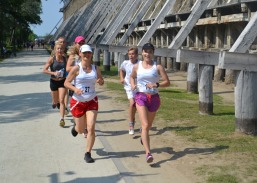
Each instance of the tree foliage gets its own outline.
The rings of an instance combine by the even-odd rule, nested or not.
[[[42,12],[42,5],[41,0],[0,0],[0,28],[1,26],[0,33],[0,46],[5,45],[10,45],[14,46],[19,45],[28,40],[29,36],[33,33],[30,28],[30,24],[41,24],[42,22],[40,15]]]

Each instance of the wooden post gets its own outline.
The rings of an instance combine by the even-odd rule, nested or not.
[[[95,65],[100,66],[100,50],[98,49],[94,49],[93,61]]]
[[[213,113],[213,87],[212,82],[213,70],[213,66],[209,65],[199,65],[199,113],[201,114],[205,114],[212,115]]]
[[[164,67],[162,68],[166,68],[166,57],[161,57],[161,65]]]
[[[241,71],[240,72],[236,72],[237,80],[236,78],[235,89],[235,115],[236,131],[241,132],[252,135],[257,135],[257,91],[256,93],[257,87],[257,72]]]
[[[122,53],[117,54],[120,56],[118,56],[119,58],[118,64],[119,62],[118,66],[118,70],[119,70],[121,65],[125,59],[125,55]]]
[[[167,70],[170,71],[172,70],[172,58],[168,57],[167,58]]]
[[[116,66],[120,64],[119,61],[119,53],[118,52],[114,52],[114,62]]]
[[[110,71],[110,52],[106,50],[104,50],[104,54],[103,61],[104,71]]]
[[[189,63],[188,68],[187,83],[187,92],[192,93],[198,93],[198,65],[196,64]]]

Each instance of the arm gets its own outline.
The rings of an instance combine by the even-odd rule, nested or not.
[[[124,70],[120,69],[119,73],[120,79],[120,83],[123,84],[126,82],[124,80],[126,73]]]
[[[81,95],[83,92],[83,91],[77,88],[71,84],[71,83],[78,74],[79,68],[79,66],[75,66],[77,67],[73,67],[69,73],[64,83],[64,86],[70,90],[74,91],[77,95]]]
[[[137,74],[138,64],[134,65],[134,66],[132,70],[132,74],[131,72],[130,79],[131,89],[134,90],[137,88],[136,85],[135,80],[137,76]]]
[[[96,67],[97,75],[97,79],[96,83],[100,84],[98,85],[103,85],[104,83],[104,79],[103,78],[100,70],[99,67],[95,66]]]
[[[43,69],[43,73],[50,75],[55,75],[56,77],[58,73],[57,72],[53,72],[49,70],[49,68],[53,62],[53,57],[49,57],[49,58],[45,64]]]
[[[164,69],[162,65],[158,65],[157,68],[162,80],[159,84],[159,87],[166,87],[170,86],[170,81],[165,70]],[[157,87],[157,84],[156,85]]]
[[[74,55],[70,55],[68,58],[68,59],[66,67],[66,71],[69,72],[70,72],[73,67],[75,67],[73,65],[75,58],[75,56]]]

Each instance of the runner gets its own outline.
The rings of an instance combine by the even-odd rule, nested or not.
[[[153,45],[147,42],[142,49],[142,54],[143,60],[134,66],[131,74],[130,81],[132,90],[136,90],[137,92],[135,96],[136,107],[142,124],[141,141],[145,149],[146,155],[146,159],[147,163],[151,163],[153,161],[153,157],[150,151],[150,143],[149,130],[151,129],[156,113],[160,106],[160,98],[158,92],[158,87],[166,87],[170,85],[170,82],[166,72],[162,66],[163,65],[157,65],[157,62],[153,60],[154,58],[154,51],[155,49]],[[162,80],[160,83],[160,75]]]
[[[128,54],[129,60],[126,60],[121,64],[119,73],[120,75],[120,81],[124,86],[125,92],[126,90],[127,97],[129,101],[129,133],[130,135],[134,135],[135,117],[136,110],[134,98],[135,94],[135,90],[131,90],[130,79],[130,75],[132,71],[134,65],[138,63],[138,48],[134,47],[132,47],[128,49]]]
[[[96,94],[95,88],[95,84],[103,85],[104,81],[102,77],[100,69],[96,66],[92,64],[92,59],[93,53],[91,47],[88,45],[81,46],[79,54],[81,58],[81,62],[76,66],[72,68],[65,82],[65,87],[75,92],[74,93],[70,101],[70,109],[75,121],[75,126],[71,130],[72,135],[75,137],[78,133],[82,134],[84,131],[86,125],[88,132],[87,137],[87,141],[85,157],[84,158],[87,163],[93,163],[94,159],[91,156],[91,151],[95,141],[95,125],[97,116],[98,108],[98,98]],[[71,84],[76,76],[76,81],[75,85]]]
[[[54,56],[50,56],[45,65],[43,69],[43,73],[51,75],[50,81],[50,85],[52,100],[53,101],[52,106],[54,108],[59,108],[61,118],[59,124],[63,127],[65,126],[64,115],[65,113],[65,109],[64,98],[66,94],[66,89],[64,86],[65,78],[66,78],[65,74],[66,70],[66,59],[63,55],[63,48],[62,44],[57,43],[54,47],[55,52]]]
[[[85,44],[85,38],[82,36],[77,36],[75,39],[74,44],[69,48],[68,53],[69,58],[68,59],[66,69],[67,72],[70,72],[72,68],[80,63],[81,59],[79,55],[79,50],[81,46]],[[87,128],[85,124],[85,129],[83,135],[86,139],[87,135]],[[71,98],[73,94],[73,91],[71,90],[69,90],[68,93]],[[74,85],[76,79],[74,79],[72,83]]]

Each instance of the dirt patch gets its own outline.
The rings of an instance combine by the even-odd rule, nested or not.
[[[208,144],[203,142],[190,142],[186,137],[178,136],[171,130],[164,126],[162,121],[158,119],[155,120],[154,125],[150,132],[151,140],[151,147],[154,158],[155,158],[154,163],[149,166],[145,161],[144,149],[140,143],[140,134],[139,132],[140,124],[136,122],[136,134],[133,136],[128,135],[128,111],[127,113],[128,104],[120,101],[116,101],[116,97],[119,97],[119,94],[106,90],[102,93],[106,96],[103,101],[105,106],[102,106],[99,116],[100,123],[98,123],[100,130],[104,133],[106,138],[112,146],[112,151],[108,153],[115,158],[119,158],[128,172],[122,172],[131,175],[136,182],[159,182],[168,183],[172,182],[181,183],[187,183],[206,182],[209,173],[222,171],[221,167],[230,166],[240,156],[242,159],[247,158],[242,154],[228,154],[230,155],[215,153],[225,147],[217,147],[212,144]],[[233,86],[224,84],[225,83],[213,82],[213,89],[214,93],[224,98],[224,102],[234,104],[234,95]],[[177,72],[168,74],[173,88],[186,89],[186,73],[182,72]],[[136,121],[139,121],[138,116],[136,116]],[[236,167],[243,162],[239,162],[235,167]],[[107,78],[105,80],[114,81]],[[231,172],[234,170],[226,170]]]
[[[217,82],[213,81],[213,94],[216,94],[222,97],[224,102],[228,104],[234,104],[234,85],[232,84],[226,84],[223,82]],[[185,89],[186,91],[187,87],[187,73],[185,72],[176,72],[172,73],[168,73],[169,78],[171,82],[173,88]]]

